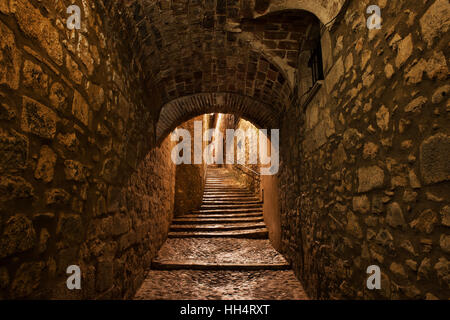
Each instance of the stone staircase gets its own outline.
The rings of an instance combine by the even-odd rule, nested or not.
[[[273,248],[268,238],[268,232],[264,223],[261,201],[252,193],[238,184],[225,168],[208,167],[207,176],[202,205],[199,210],[175,218],[170,229],[169,237],[158,252],[144,281],[134,298],[139,300],[172,299],[180,300],[205,299],[241,299],[245,300],[304,299],[308,298],[285,258]]]
[[[222,237],[241,238],[264,239],[268,239],[268,231],[264,223],[262,207],[262,203],[257,196],[244,187],[238,184],[226,169],[218,168],[208,168],[202,204],[199,210],[175,218],[169,232],[168,238],[211,237]]]

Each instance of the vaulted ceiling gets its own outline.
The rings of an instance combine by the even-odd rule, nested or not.
[[[292,97],[294,73],[296,67],[300,45],[304,40],[310,26],[317,32],[319,21],[315,15],[300,8],[293,10],[276,10],[278,1],[226,0],[124,0],[120,1],[103,2],[107,11],[114,13],[116,17],[114,21],[123,32],[124,40],[131,44],[132,63],[137,65],[145,82],[149,83],[160,96],[161,108],[176,99],[201,93],[231,93],[244,96],[269,106],[281,114]],[[321,6],[315,1],[307,1],[314,6]],[[340,0],[330,2],[343,2]]]

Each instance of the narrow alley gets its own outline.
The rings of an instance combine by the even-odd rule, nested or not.
[[[133,300],[135,306],[144,300],[189,299],[222,300],[247,299],[287,300],[291,304],[313,304],[312,300],[450,300],[450,0],[0,0],[0,300]]]
[[[272,300],[307,299],[307,296],[286,260],[270,244],[264,222],[261,202],[255,195],[235,181],[226,169],[208,167],[202,205],[199,210],[174,219],[169,237],[152,263],[152,267],[134,299],[154,300],[159,299],[193,300],[215,299]]]

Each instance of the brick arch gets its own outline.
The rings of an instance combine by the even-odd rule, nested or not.
[[[203,93],[186,96],[172,101],[166,104],[162,109],[156,127],[156,136],[158,144],[173,130],[182,123],[196,116],[207,113],[232,113],[252,122],[256,125],[263,128],[279,128],[280,120],[276,111],[271,106],[267,104],[246,96],[234,93],[223,93]]]
[[[324,24],[330,23],[337,15],[340,12],[346,1],[347,0],[273,0],[268,4],[262,6],[266,11],[256,11],[257,13],[254,17],[260,16],[279,11],[288,9],[291,10],[304,10],[310,12],[319,18],[320,21]],[[267,0],[255,0],[255,7],[258,7],[258,4],[261,3],[267,2]]]

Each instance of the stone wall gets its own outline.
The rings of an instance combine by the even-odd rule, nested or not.
[[[176,166],[175,206],[175,215],[180,215],[188,213],[193,210],[198,209],[202,203],[204,186],[206,177],[206,164],[203,160],[201,164],[181,164]],[[190,120],[184,123],[177,128],[185,129],[189,131],[191,135],[191,141],[192,145],[191,152],[191,161],[194,162],[194,121],[201,121],[203,129],[202,134],[209,126],[209,115],[203,115]],[[202,138],[202,143],[204,149],[207,143],[203,141],[203,135]]]
[[[279,176],[282,235],[282,251],[293,263],[295,270],[311,297],[322,298],[448,299],[450,246],[449,217],[450,172],[449,161],[450,154],[448,61],[449,21],[450,4],[447,0],[423,1],[364,1],[351,1],[343,18],[337,21],[329,35],[332,51],[324,51],[324,60],[333,60],[323,85],[308,104],[304,105],[307,95],[298,90],[298,98],[293,100],[284,119],[281,135],[281,171]],[[369,31],[366,26],[366,7],[377,3],[382,9],[382,29]],[[370,265],[379,265],[382,273],[381,290],[368,290],[365,285],[367,277],[366,268]],[[301,79],[301,65],[296,78]]]
[[[0,270],[0,298],[116,298],[131,297],[142,279],[151,259],[166,236],[172,213],[174,192],[174,166],[170,165],[171,142],[165,141],[160,148],[154,147],[155,107],[161,104],[158,97],[144,79],[142,68],[134,57],[140,53],[131,51],[132,42],[124,43],[121,39],[134,32],[118,24],[115,16],[116,3],[97,1],[75,1],[83,10],[83,29],[70,31],[65,25],[69,1],[53,1],[3,0],[0,4]],[[66,287],[66,268],[70,265],[80,265],[82,273],[82,290],[69,291]]]
[[[226,138],[225,133],[226,129],[242,130],[244,133],[249,132],[254,137],[257,144],[258,158],[256,164],[249,164],[250,140],[246,138],[244,143],[239,144],[244,148],[245,146],[244,166],[235,164],[231,165],[226,165],[232,175],[243,185],[253,192],[263,201],[263,210],[264,220],[269,232],[269,238],[275,249],[279,250],[281,243],[281,230],[280,219],[279,198],[278,179],[277,175],[258,175],[254,172],[260,173],[261,166],[259,156],[259,129],[250,122],[231,114],[227,114],[222,118],[221,131]],[[239,142],[235,138],[234,147],[235,163],[237,163]],[[223,147],[226,149],[226,142]]]
[[[260,173],[259,160],[258,156],[256,164],[250,164],[250,143],[254,140],[256,144],[255,147],[255,152],[258,152],[258,129],[250,122],[241,118],[237,118],[233,115],[227,115],[222,122],[221,129],[224,139],[224,152],[227,150],[226,141],[226,131],[227,129],[241,130],[246,134],[252,135],[250,139],[246,135],[244,141],[240,142],[239,138],[235,138],[233,146],[234,152],[234,164],[226,166],[238,181],[250,189],[251,191],[260,196],[261,191],[260,184],[260,178],[255,172]],[[239,165],[239,161],[243,161],[243,165]],[[225,152],[224,154],[224,163],[226,159]]]

